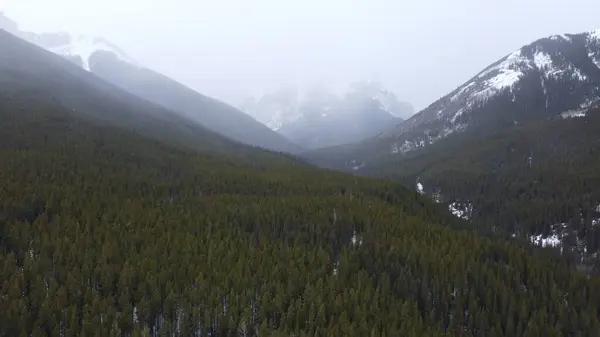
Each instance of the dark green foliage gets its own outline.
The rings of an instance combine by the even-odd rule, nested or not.
[[[451,229],[461,223],[442,213],[434,203],[396,185],[307,167],[288,159],[257,150],[228,150],[227,156],[214,152],[191,152],[112,127],[77,118],[50,104],[48,108],[16,99],[0,101],[0,162],[4,163],[0,172],[0,271],[0,335],[67,336],[87,335],[162,336],[170,335],[265,336],[441,336],[445,335],[470,336],[598,335],[600,327],[597,314],[600,301],[600,283],[511,244],[482,238],[471,231]]]
[[[589,258],[600,249],[600,231],[592,224],[600,215],[595,210],[600,203],[600,136],[597,131],[600,124],[600,115],[597,109],[591,109],[585,118],[554,118],[520,125],[480,138],[470,133],[455,136],[423,150],[380,161],[365,168],[364,173],[393,179],[414,187],[417,177],[425,185],[427,194],[440,191],[444,201],[461,200],[471,200],[474,205],[473,217],[475,222],[490,228],[494,227],[522,237],[537,233],[547,235],[553,231],[556,224],[569,223],[565,234],[577,231],[578,238],[584,240],[587,247],[584,258]],[[573,238],[568,250],[575,249],[576,242]],[[574,260],[580,260],[581,253],[577,253]]]
[[[444,212],[440,206],[396,184],[312,168],[290,158],[232,143],[203,129],[176,135],[171,128],[182,124],[163,118],[162,133],[157,128],[159,117],[140,114],[151,106],[127,98],[107,104],[106,96],[94,97],[84,90],[77,96],[81,104],[76,112],[48,96],[46,91],[9,90],[6,84],[0,91],[0,336],[422,336],[599,336],[600,283],[523,247],[499,240],[488,239],[455,227],[467,225]],[[105,115],[134,117],[126,124]],[[141,131],[133,121],[148,123]]]

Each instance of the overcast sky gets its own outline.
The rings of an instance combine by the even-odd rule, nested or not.
[[[419,110],[457,87],[486,66],[523,45],[544,36],[569,32],[579,32],[600,28],[600,0],[592,0],[287,0],[0,0],[0,7],[24,29],[36,32],[63,30],[73,33],[102,36],[121,47],[131,56],[143,64],[174,78],[205,94],[233,102],[249,95],[258,95],[283,85],[295,84],[304,87],[314,83],[321,83],[338,89],[353,81],[369,78],[379,80],[400,98],[412,102]]]

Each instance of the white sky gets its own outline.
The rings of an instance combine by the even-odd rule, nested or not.
[[[95,0],[0,0],[0,7],[24,29],[37,32],[63,30],[73,33],[102,36],[121,47],[141,63],[176,79],[203,93],[234,103],[249,95],[257,95],[283,85],[296,84],[303,87],[319,82],[338,88],[358,79],[372,78],[380,81],[400,98],[411,102],[418,108],[423,108],[457,87],[487,65],[525,44],[544,36],[569,32],[575,33],[600,28],[600,1],[593,0],[299,0]]]

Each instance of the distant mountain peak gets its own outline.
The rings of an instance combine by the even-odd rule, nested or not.
[[[323,88],[313,88],[303,93],[285,88],[266,95],[257,100],[249,100],[245,102],[241,109],[272,129],[282,134],[298,144],[308,148],[324,147],[350,143],[372,137],[391,128],[403,120],[397,116],[405,116],[411,114],[412,106],[408,103],[402,102],[390,91],[385,89],[379,83],[371,81],[354,82],[346,93],[337,95]]]

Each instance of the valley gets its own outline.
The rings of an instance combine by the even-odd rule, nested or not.
[[[412,108],[377,82],[359,82],[341,96],[319,91],[306,99],[293,90],[272,92],[240,109],[202,94],[133,60],[122,50],[106,40],[59,34],[26,33],[0,15],[0,244],[0,336],[262,336],[281,337],[336,336],[591,336],[600,336],[600,159],[600,106],[600,35],[595,32],[551,36],[527,45],[490,65],[463,85],[405,121]]]

